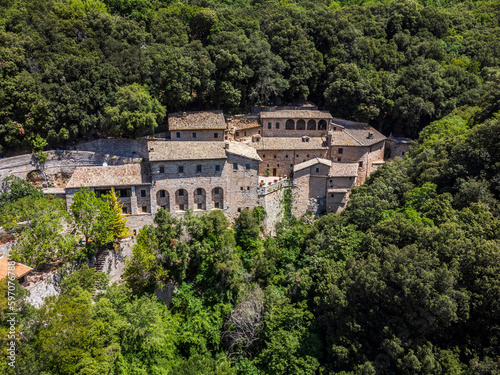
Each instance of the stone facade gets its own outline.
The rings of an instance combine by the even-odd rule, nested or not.
[[[215,130],[204,130],[197,129],[193,130],[178,130],[170,132],[170,140],[173,141],[223,141],[225,140],[224,136],[225,132],[221,129]]]

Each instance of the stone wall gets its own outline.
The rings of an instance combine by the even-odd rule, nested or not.
[[[290,180],[283,180],[277,183],[264,187],[258,189],[258,204],[263,207],[267,214],[264,223],[264,232],[266,235],[273,236],[275,235],[275,225],[283,219],[283,207],[282,202],[285,189],[293,187]]]
[[[130,139],[99,139],[97,140],[80,143],[71,147],[72,150],[87,151],[99,153],[107,155],[113,155],[132,158],[141,158],[147,160],[148,158],[148,151],[147,142],[152,140],[150,139],[138,139],[134,140]]]
[[[42,306],[46,298],[60,294],[60,290],[59,286],[61,279],[60,273],[56,271],[50,274],[43,280],[37,283],[30,287],[26,288],[30,293],[29,297],[25,297],[25,301],[30,304],[38,308]]]
[[[48,157],[44,165],[45,173],[49,176],[53,176],[58,173],[70,176],[77,167],[102,165],[105,163],[109,165],[119,165],[140,161],[136,158],[122,157],[118,156],[86,151],[52,151],[47,151]],[[39,171],[40,167],[31,153],[24,155],[7,158],[0,159],[0,180],[10,175],[14,175],[25,179],[29,173],[35,171]]]
[[[291,177],[293,170],[293,166],[317,157],[322,158],[328,158],[328,149],[313,149],[311,150],[258,150],[258,155],[261,157],[262,161],[259,166],[259,176],[266,176],[266,169],[271,172],[270,176],[274,176],[274,171],[276,168],[276,176],[280,177],[283,176]]]
[[[177,130],[171,131],[170,137],[171,141],[224,141],[224,133],[225,133],[223,129],[214,129],[212,130]]]
[[[247,158],[229,153],[227,160],[230,172],[227,173],[228,178],[227,191],[228,195],[227,200],[227,204],[228,214],[238,216],[240,210],[244,208],[253,209],[258,203],[257,187],[258,185],[258,172],[259,162],[256,160]],[[237,163],[237,169],[234,169],[234,163]]]

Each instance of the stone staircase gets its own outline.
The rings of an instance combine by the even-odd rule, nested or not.
[[[95,256],[95,260],[93,266],[96,270],[97,271],[103,271],[106,261],[106,259],[110,252],[110,249],[105,248],[97,251]]]

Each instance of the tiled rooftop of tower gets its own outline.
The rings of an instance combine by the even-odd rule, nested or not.
[[[137,163],[135,164],[130,164],[111,166],[103,166],[77,167],[71,177],[66,186],[66,188],[78,188],[81,186],[92,187],[107,186],[125,186],[146,184],[150,184],[149,167],[147,163]]]
[[[216,110],[212,111],[200,111],[182,112],[172,113],[168,115],[168,127],[170,131],[181,130],[213,130],[226,129],[226,124],[222,110]]]
[[[224,142],[204,141],[190,141],[182,142],[160,141],[152,141],[148,143],[149,157],[149,161],[190,160],[217,159],[226,159],[225,146]]]

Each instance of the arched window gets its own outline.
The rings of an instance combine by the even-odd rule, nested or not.
[[[223,189],[219,187],[215,187],[217,188],[212,189],[212,209],[223,209],[224,207],[224,196]]]
[[[197,188],[194,192],[194,210],[206,210],[206,194],[205,189],[201,188]]]
[[[326,130],[327,124],[325,120],[319,120],[318,125],[318,130]]]
[[[307,126],[307,130],[316,130],[316,121],[312,119],[308,121]]]
[[[305,130],[305,121],[301,119],[299,121],[298,119],[296,126],[296,130]]]
[[[187,191],[183,189],[180,189],[176,191],[175,196],[175,207],[176,211],[184,211],[188,209],[188,195]]]
[[[170,210],[169,193],[165,190],[159,190],[156,195],[157,206],[159,207],[163,207],[168,211]]]
[[[285,128],[287,130],[294,130],[295,128],[295,124],[294,120],[290,119],[286,121]]]

